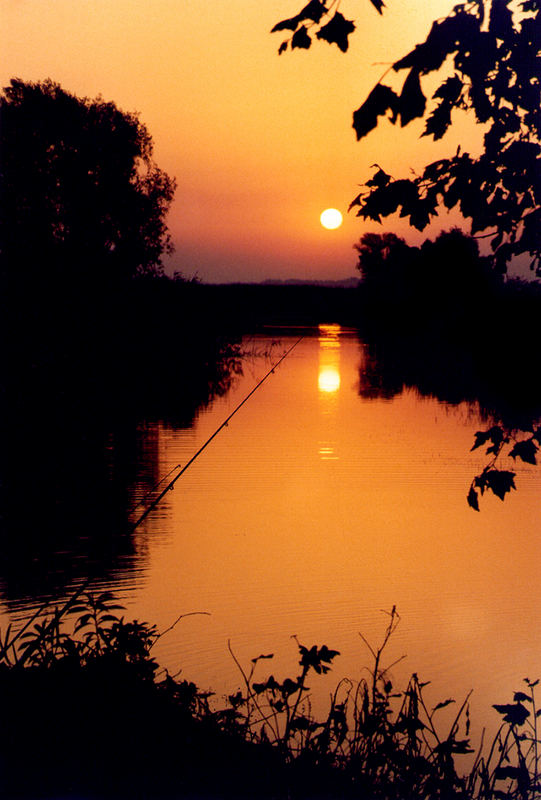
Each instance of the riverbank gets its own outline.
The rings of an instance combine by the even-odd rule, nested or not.
[[[424,702],[423,685],[414,674],[406,688],[392,686],[384,651],[401,618],[393,607],[379,645],[368,643],[373,659],[368,678],[356,684],[342,680],[331,698],[327,715],[318,721],[311,714],[309,685],[331,669],[338,652],[324,645],[307,647],[298,642],[299,658],[295,676],[278,679],[271,674],[263,680],[255,680],[256,668],[268,666],[273,655],[261,654],[242,672],[244,688],[228,698],[227,707],[216,709],[208,693],[159,669],[151,651],[160,634],[151,624],[125,621],[112,594],[76,595],[60,612],[51,609],[20,634],[4,633],[0,653],[0,685],[4,718],[10,722],[0,730],[1,789],[3,798],[171,798],[365,798],[387,800],[427,800],[431,798],[461,798],[465,800],[495,800],[502,797],[530,800],[541,796],[535,682],[529,681],[510,703],[494,707],[502,715],[502,726],[494,742],[475,757],[464,775],[457,766],[457,758],[473,752],[469,744],[470,719],[467,698],[459,704],[449,727],[438,724],[438,712],[455,702],[449,698],[430,710]]]

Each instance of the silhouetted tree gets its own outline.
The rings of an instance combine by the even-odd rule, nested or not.
[[[447,17],[435,21],[425,40],[405,56],[392,64],[393,72],[408,71],[400,94],[380,81],[353,115],[353,126],[359,140],[375,128],[384,115],[403,127],[416,118],[426,118],[423,136],[441,139],[451,124],[453,110],[463,110],[474,114],[476,121],[484,125],[484,148],[478,158],[459,149],[449,157],[427,164],[422,173],[411,178],[396,179],[375,164],[375,172],[351,204],[359,216],[379,222],[397,211],[419,230],[423,230],[443,205],[448,209],[456,207],[471,221],[471,233],[490,237],[495,266],[503,273],[510,258],[522,253],[531,254],[531,268],[541,275],[540,254],[541,191],[539,167],[541,133],[538,0],[472,0],[455,6]],[[279,22],[272,31],[289,30],[293,36],[280,44],[279,53],[289,48],[309,49],[314,38],[336,44],[344,53],[348,48],[348,37],[355,29],[354,22],[343,17],[332,0],[312,0],[296,16]],[[421,83],[423,77],[440,71],[443,79],[432,95],[432,104],[428,107]],[[381,14],[384,5],[383,0],[369,0]]]
[[[457,226],[450,230],[441,232],[434,241],[425,240],[421,247],[421,254],[422,260],[425,264],[423,278],[427,283],[431,282],[441,286],[442,290],[467,294],[477,294],[479,289],[485,289],[487,284],[500,282],[491,269],[486,259],[480,256],[478,243],[476,239],[466,234]]]
[[[78,98],[50,80],[33,83],[14,79],[0,97],[0,252],[3,277],[16,282],[60,283],[66,288],[70,282],[119,281],[139,275],[162,273],[161,256],[172,249],[165,219],[175,188],[175,181],[155,165],[151,135],[136,114],[123,112],[113,103],[100,99]]]
[[[361,275],[361,279],[365,285],[379,284],[382,280],[383,273],[387,272],[390,279],[398,271],[402,271],[411,248],[406,244],[405,240],[392,233],[365,233],[354,247],[359,256],[357,267]]]
[[[382,324],[401,327],[414,310],[417,288],[413,279],[414,270],[411,261],[420,254],[417,248],[409,247],[404,240],[392,233],[365,233],[354,247],[358,254],[357,267],[361,275],[360,294],[360,311],[365,323],[370,322],[378,326]]]
[[[501,278],[491,267],[489,259],[480,256],[477,241],[456,228],[440,233],[434,241],[426,240],[420,248],[408,246],[404,240],[394,234],[365,233],[354,247],[359,255],[357,267],[361,274],[361,312],[363,319],[372,321],[372,329],[381,330],[382,325],[399,328],[404,332],[444,333],[448,336],[470,336],[480,329],[494,310],[495,294],[501,286]]]
[[[429,304],[434,303],[437,314],[443,313],[446,319],[452,318],[463,327],[469,327],[470,333],[475,322],[478,329],[486,320],[483,316],[484,310],[489,313],[494,300],[494,294],[498,291],[502,281],[501,275],[492,269],[490,259],[480,255],[477,240],[456,227],[448,231],[441,232],[434,241],[426,240],[421,247],[415,277],[419,293],[425,303]]]

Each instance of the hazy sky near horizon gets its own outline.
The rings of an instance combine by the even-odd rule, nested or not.
[[[425,37],[433,19],[448,12],[456,0],[389,0],[381,18],[368,0],[342,0],[340,11],[357,25],[346,54],[322,41],[313,44],[310,50],[276,54],[284,33],[269,34],[273,24],[300,11],[304,0],[83,0],[0,0],[0,27],[4,34],[0,62],[2,87],[13,77],[34,81],[50,78],[74,94],[114,101],[122,110],[137,111],[153,137],[157,164],[176,178],[178,187],[168,220],[176,250],[166,264],[169,273],[177,269],[207,281],[263,280],[268,278],[335,279],[356,275],[353,245],[364,232],[393,230],[414,244],[458,222],[446,214],[420,235],[395,216],[380,226],[347,213],[347,207],[376,162],[397,178],[437,157],[454,153],[459,142],[475,152],[481,131],[459,119],[452,132],[439,143],[419,138],[422,128],[418,120],[404,129],[385,122],[358,144],[352,126],[352,115],[388,66]],[[341,228],[331,231],[321,228],[319,214],[328,206],[340,209],[346,218]]]

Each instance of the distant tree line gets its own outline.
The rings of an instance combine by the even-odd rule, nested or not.
[[[366,325],[371,320],[379,329],[383,324],[388,329],[399,329],[404,333],[424,332],[428,327],[457,336],[457,326],[463,330],[491,311],[496,297],[504,284],[501,275],[492,268],[491,260],[480,255],[477,241],[456,228],[440,233],[434,241],[428,239],[419,247],[409,245],[395,234],[365,233],[354,247],[358,255],[357,267],[361,276],[361,316]]]

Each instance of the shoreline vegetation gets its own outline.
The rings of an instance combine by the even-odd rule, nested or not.
[[[158,667],[151,650],[161,635],[150,623],[123,620],[121,607],[110,592],[96,595],[79,590],[62,609],[45,608],[17,633],[8,628],[0,638],[0,686],[4,721],[0,734],[1,789],[3,798],[78,798],[267,798],[350,798],[392,800],[532,800],[541,796],[539,734],[535,692],[538,680],[527,680],[509,703],[494,706],[502,723],[493,741],[484,743],[476,754],[471,747],[468,697],[460,704],[449,698],[430,708],[423,697],[424,684],[415,673],[403,689],[392,685],[385,649],[401,618],[394,607],[388,614],[380,645],[365,641],[372,659],[366,681],[341,680],[330,698],[328,714],[315,720],[309,698],[318,675],[327,674],[340,654],[325,645],[308,647],[297,640],[299,660],[293,676],[282,679],[270,674],[273,654],[259,654],[246,669],[230,651],[242,675],[243,688],[227,698],[226,706],[216,709],[209,692]],[[449,725],[440,722],[438,711],[454,704],[456,710]],[[470,766],[462,771],[455,762],[467,754]]]
[[[0,735],[0,795],[7,799],[79,800],[173,798],[230,798],[402,800],[531,800],[541,797],[536,680],[527,680],[510,701],[494,706],[503,723],[495,739],[472,753],[468,702],[459,700],[451,727],[439,725],[439,710],[455,703],[447,698],[432,709],[425,704],[422,681],[414,674],[406,687],[393,687],[386,671],[384,648],[399,619],[393,608],[381,646],[368,643],[372,656],[371,677],[362,683],[338,682],[325,717],[314,719],[309,694],[319,674],[329,672],[339,654],[327,646],[298,644],[300,661],[290,677],[273,676],[270,653],[257,655],[247,668],[239,664],[245,686],[217,710],[209,693],[160,669],[151,652],[159,634],[150,623],[125,622],[112,595],[82,595],[59,614],[49,607],[20,637],[7,629],[0,644],[0,696],[4,721]],[[73,533],[76,520],[98,534],[112,554],[107,563],[131,547],[129,537],[115,535],[122,513],[108,505],[104,492],[111,483],[111,467],[100,463],[101,437],[87,434],[84,442],[75,435],[91,419],[96,432],[120,414],[125,428],[146,416],[166,419],[173,426],[190,424],[199,408],[226,389],[242,370],[241,335],[262,330],[262,325],[311,325],[325,321],[358,327],[368,352],[359,390],[395,393],[410,380],[426,392],[442,392],[427,367],[420,380],[412,350],[422,343],[416,329],[384,327],[384,307],[373,304],[365,288],[293,286],[211,286],[181,279],[151,278],[81,300],[21,295],[8,316],[14,328],[10,392],[20,405],[15,411],[24,421],[12,443],[7,431],[3,514],[14,535],[3,537],[4,591],[7,601],[21,592],[60,597],[64,585],[81,585],[83,568],[96,578],[88,536]],[[532,324],[541,296],[538,285],[508,282],[501,287],[502,306],[481,319],[507,320],[498,341],[510,349]],[[465,352],[484,352],[496,341],[494,329],[483,339],[481,322],[468,328],[464,315],[434,338],[433,346],[447,342],[459,364]],[[42,467],[39,502],[31,508],[24,501],[24,485],[8,480],[24,471],[13,468],[22,451],[26,460],[37,446]],[[45,587],[43,574],[33,579],[26,567],[33,554],[59,541],[67,559],[64,572],[47,570],[61,582]],[[72,498],[60,519],[59,487]],[[88,465],[88,475],[73,470],[74,457]],[[457,400],[468,398],[469,388],[453,385]],[[410,360],[387,357],[399,344]],[[60,463],[63,432],[69,445],[64,465]],[[495,372],[505,379],[510,363],[500,350],[504,368]],[[44,513],[55,499],[55,516]],[[461,771],[465,756],[471,760],[469,770]],[[27,316],[19,316],[24,299]],[[82,522],[80,508],[89,509]],[[361,313],[369,306],[373,317]]]

